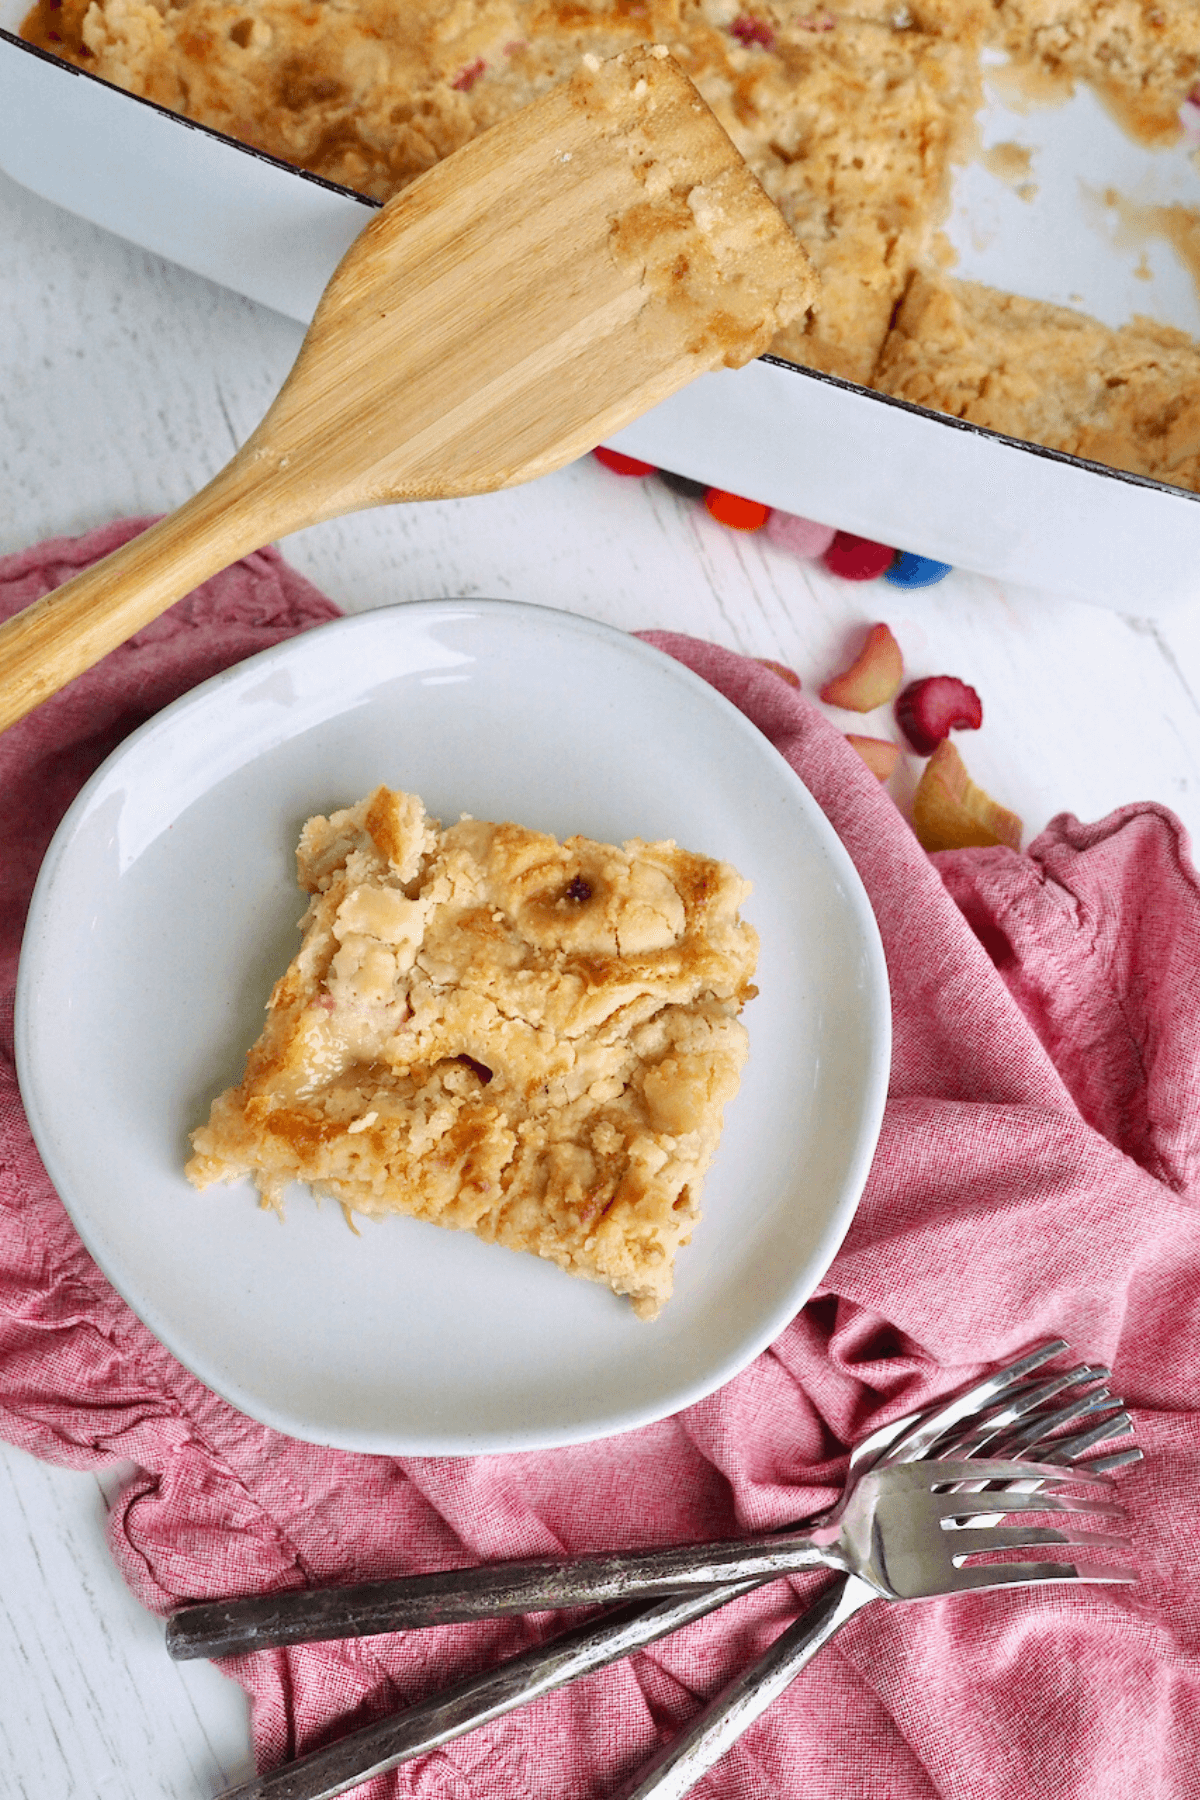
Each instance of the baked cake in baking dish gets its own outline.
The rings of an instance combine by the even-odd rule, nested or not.
[[[968,283],[917,274],[906,293],[874,377],[878,390],[1018,438],[1200,492],[1200,345],[1184,333],[1143,318],[1115,331],[1078,312]]]
[[[951,152],[977,101],[979,86],[972,36],[956,31],[968,0],[860,0],[851,5],[798,2],[740,7],[729,0],[344,0],[41,0],[26,22],[23,35],[134,92],[352,189],[383,201],[461,145],[569,76],[588,52],[604,59],[649,41],[665,44],[690,76],[814,261],[827,296],[776,345],[780,353],[858,379],[868,379],[894,302],[942,207]]]
[[[730,865],[663,842],[610,845],[465,817],[443,831],[415,796],[381,787],[357,805],[307,822],[298,849],[299,880],[310,895],[300,950],[270,997],[264,1033],[250,1052],[242,1082],[215,1099],[208,1123],[195,1131],[187,1175],[197,1188],[250,1176],[267,1204],[281,1209],[286,1185],[300,1180],[355,1215],[406,1214],[535,1254],[628,1296],[640,1317],[652,1318],[671,1294],[674,1259],[698,1222],[701,1185],[721,1134],[723,1108],[737,1091],[748,1040],[738,1014],[752,994],[758,937],[738,913],[749,887]]]
[[[588,52],[603,58],[648,42],[666,45],[693,80],[809,254],[821,282],[815,301],[771,346],[778,356],[872,386],[894,314],[915,272],[937,273],[953,162],[968,151],[982,94],[980,54],[991,45],[1058,94],[1079,80],[1092,84],[1131,132],[1154,145],[1180,138],[1180,107],[1200,82],[1200,0],[341,0],[38,0],[22,28],[24,37],[130,90],[340,184],[383,201],[471,138],[570,75]]]
[[[1009,54],[1017,65],[1031,71],[1044,93],[1069,93],[1075,81],[1082,81],[1096,90],[1130,133],[1147,144],[1170,144],[1180,137],[1179,109],[1200,77],[1200,9],[1195,0],[993,0],[995,11],[990,40]]]

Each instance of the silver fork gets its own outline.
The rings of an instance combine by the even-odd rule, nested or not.
[[[850,1575],[835,1580],[812,1606],[780,1636],[762,1658],[727,1685],[680,1734],[667,1742],[613,1800],[681,1800],[853,1616],[879,1596],[868,1584]],[[1133,1435],[1132,1419],[1103,1387],[1054,1408],[1048,1403],[1071,1382],[1106,1378],[1108,1371],[1082,1367],[1060,1383],[1054,1379],[1014,1393],[971,1428],[944,1436],[932,1454],[961,1458],[986,1445],[1020,1458],[1025,1452],[1071,1465],[1102,1444]],[[931,1418],[899,1434],[880,1454],[902,1459],[916,1446],[929,1452],[925,1434],[934,1422]],[[1142,1459],[1135,1445],[1088,1459],[1085,1467],[1096,1473],[1110,1473]],[[1076,1563],[1073,1571],[1082,1580],[1129,1580],[1128,1571],[1091,1571]],[[1041,1484],[1037,1472],[1031,1468],[1028,1475],[1010,1486],[1034,1494]],[[1004,1517],[1004,1512],[973,1514],[971,1525],[985,1524]],[[988,1484],[984,1479],[973,1479],[958,1489],[983,1492]],[[1064,1429],[1090,1414],[1092,1422],[1069,1434]],[[997,1573],[994,1568],[977,1570],[979,1577]]]
[[[700,1593],[629,1606],[602,1615],[398,1713],[378,1721],[321,1750],[227,1791],[220,1800],[327,1800],[353,1786],[501,1716],[526,1702],[642,1648],[760,1584],[745,1580]],[[994,1416],[993,1433],[1021,1418],[1034,1433],[1047,1408],[1025,1377],[1067,1348],[1060,1339],[1042,1345],[938,1407],[891,1422],[858,1444],[850,1460],[856,1472],[884,1453],[916,1455],[948,1445],[966,1421],[979,1430]],[[1092,1381],[1107,1372],[1083,1369],[1052,1379],[1055,1395],[1080,1380]],[[1055,1414],[1056,1423],[1091,1410],[1094,1398],[1078,1396]],[[250,1621],[269,1631],[261,1609],[270,1602],[232,1602],[224,1611],[258,1605]],[[1073,1569],[1054,1565],[1050,1580],[1079,1579]],[[1129,1429],[1127,1420],[1107,1435]]]
[[[1124,1516],[1111,1497],[1112,1480],[1106,1473],[1080,1475],[1063,1466],[978,1457],[973,1459],[904,1461],[858,1472],[836,1509],[822,1521],[804,1528],[725,1541],[563,1558],[536,1558],[396,1580],[375,1607],[372,1629],[396,1631],[517,1614],[614,1604],[751,1580],[762,1581],[819,1567],[856,1575],[887,1599],[914,1599],[960,1591],[977,1583],[964,1559],[978,1552],[1049,1544],[1120,1548],[1125,1540],[1067,1529],[1008,1526],[993,1522],[1021,1512],[1087,1514],[1116,1520]],[[998,1491],[986,1517],[948,1488],[974,1480],[1009,1485],[1026,1474],[1038,1480],[1040,1493]],[[1007,1572],[1012,1583],[1040,1578],[1026,1572],[1027,1565],[1013,1565]],[[1067,1485],[1085,1490],[1078,1496],[1063,1491]]]
[[[385,1591],[361,1598],[354,1611],[359,1632],[410,1629],[515,1614],[612,1604],[750,1580],[763,1581],[821,1566],[859,1576],[887,1599],[911,1599],[959,1591],[976,1584],[977,1571],[963,1565],[971,1553],[1054,1544],[1120,1549],[1125,1540],[1067,1529],[1007,1526],[997,1521],[1022,1512],[1084,1514],[1114,1520],[1124,1516],[1111,1497],[1111,1476],[1101,1471],[1078,1474],[1062,1466],[976,1456],[950,1461],[906,1458],[853,1472],[840,1502],[823,1520],[802,1528],[718,1542],[560,1558],[534,1558],[398,1579],[384,1585]],[[972,1509],[945,1488],[959,1482],[1013,1483],[1024,1475],[1036,1479],[1040,1491],[998,1493],[990,1514],[972,1519]],[[1012,1565],[1007,1572],[1010,1584],[1041,1578],[1042,1566]],[[1065,1485],[1085,1490],[1079,1496],[1063,1492]]]
[[[357,1636],[469,1617],[493,1616],[492,1596],[499,1581],[523,1570],[537,1569],[544,1584],[563,1565],[548,1558],[537,1564],[502,1564],[330,1588],[300,1590],[185,1606],[167,1620],[166,1645],[173,1658],[221,1657],[335,1637]],[[891,1421],[860,1442],[851,1452],[847,1481],[881,1461],[908,1461],[964,1443],[964,1454],[975,1454],[1018,1420],[1035,1417],[1035,1409],[1073,1384],[1103,1379],[1108,1371],[1081,1367],[1030,1387],[1029,1375],[1068,1348],[1062,1340],[1051,1340],[1035,1347],[1011,1364],[936,1407]],[[447,1595],[467,1611],[444,1616],[438,1609]],[[1076,1401],[1076,1408],[1093,1404],[1090,1397]],[[973,1427],[969,1439],[962,1429],[966,1421]]]
[[[1025,1512],[1093,1515],[1111,1520],[1125,1517],[1111,1497],[1112,1478],[1102,1473],[1081,1474],[1060,1464],[1036,1464],[997,1457],[897,1463],[868,1470],[853,1479],[838,1507],[821,1523],[802,1529],[717,1543],[492,1566],[483,1580],[445,1580],[432,1594],[422,1581],[409,1596],[393,1595],[389,1610],[394,1629],[490,1616],[623,1602],[747,1580],[760,1581],[819,1567],[855,1575],[888,1600],[907,1600],[959,1592],[980,1585],[1013,1585],[1044,1578],[1044,1564],[973,1567],[966,1560],[977,1553],[1047,1545],[1126,1549],[1124,1538],[1076,1530],[992,1523]],[[999,1488],[986,1515],[954,1488],[960,1483],[1012,1484],[1024,1475],[1038,1482],[1038,1493]],[[1106,1573],[1104,1578],[1132,1580],[1130,1572]],[[1079,1496],[1062,1491],[1068,1485],[1084,1490]]]

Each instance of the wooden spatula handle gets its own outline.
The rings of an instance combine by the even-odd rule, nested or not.
[[[0,730],[6,729],[209,577],[291,525],[271,503],[272,474],[259,475],[249,445],[213,481],[179,509],[0,626]]]

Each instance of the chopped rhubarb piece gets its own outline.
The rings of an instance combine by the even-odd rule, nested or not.
[[[912,823],[918,840],[926,851],[1004,845],[1019,851],[1023,824],[1018,816],[998,804],[970,778],[955,746],[947,739],[939,744],[925,767],[913,798]]]
[[[482,58],[478,58],[463,68],[453,79],[450,85],[458,91],[469,92],[486,70],[486,63]]]
[[[705,495],[705,506],[712,517],[729,528],[742,531],[756,531],[764,526],[770,514],[770,508],[764,504],[715,488],[709,488]]]
[[[797,690],[801,689],[801,680],[797,673],[791,668],[776,660],[767,658],[757,658],[756,660],[760,665],[776,674],[790,686]]]
[[[596,448],[593,452],[594,457],[605,467],[616,474],[624,476],[644,476],[656,473],[654,465],[602,446]]]
[[[880,623],[873,626],[859,655],[851,666],[820,689],[820,697],[825,703],[848,710],[865,713],[894,699],[903,679],[903,661],[899,647],[887,624]]]
[[[982,704],[977,692],[956,677],[938,676],[914,681],[896,699],[895,716],[910,745],[919,755],[930,755],[954,729],[978,729],[982,723]]]
[[[892,741],[848,733],[846,739],[859,755],[872,773],[881,781],[886,781],[893,773],[900,754],[900,747]]]
[[[730,33],[744,45],[748,47],[755,45],[768,49],[774,48],[775,36],[770,25],[765,21],[744,14],[737,17],[728,28]]]

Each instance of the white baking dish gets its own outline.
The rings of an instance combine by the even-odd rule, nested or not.
[[[633,455],[735,492],[972,570],[1147,616],[1200,596],[1200,496],[1012,440],[790,365],[763,358],[742,371],[706,376],[626,429],[614,442]],[[27,0],[0,0],[0,165],[12,178],[60,206],[297,320],[308,322],[330,272],[374,204],[232,142],[33,50],[15,37]],[[1200,334],[1200,305],[1189,273],[1166,247],[1135,228],[1155,205],[1200,205],[1200,173],[1186,146],[1152,154],[1130,143],[1086,92],[1059,108],[1011,113],[994,97],[980,123],[984,146],[1014,141],[1030,150],[1031,202],[976,164],[959,172],[949,230],[962,275],[1092,312],[1115,326],[1139,310]],[[1105,205],[1114,191],[1136,208]]]

